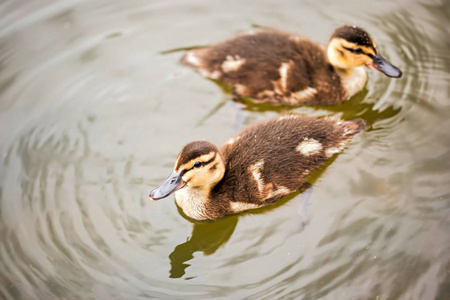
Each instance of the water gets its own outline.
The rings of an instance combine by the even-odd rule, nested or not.
[[[193,299],[210,298],[233,299],[450,299],[450,167],[449,40],[448,35],[450,7],[446,1],[284,1],[25,1],[1,1],[0,7],[0,298],[11,299]],[[271,207],[212,223],[192,223],[181,216],[172,197],[156,202],[149,201],[148,193],[168,175],[183,144],[201,137],[220,144],[249,124],[291,111],[302,113],[365,119],[370,127],[328,166],[314,175],[307,224],[302,230],[297,211],[303,200],[296,194]],[[369,30],[384,57],[403,70],[404,77],[394,81],[371,70],[365,90],[346,103],[333,108],[309,107],[272,109],[264,106],[243,106],[235,103],[217,85],[178,63],[183,51],[163,53],[168,50],[211,44],[260,25],[300,33],[325,45],[334,27],[351,22]]]

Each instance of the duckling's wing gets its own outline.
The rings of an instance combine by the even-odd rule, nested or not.
[[[295,191],[305,182],[305,178],[346,145],[357,132],[363,130],[364,126],[363,121],[340,121],[328,119],[320,119],[296,115],[290,115],[277,118],[267,122],[250,127],[231,139],[221,148],[227,167],[227,172],[222,183],[223,188],[229,188],[226,192],[232,194],[231,198],[236,201],[258,204],[262,206],[269,204]]]

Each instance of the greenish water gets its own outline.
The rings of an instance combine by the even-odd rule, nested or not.
[[[9,0],[0,2],[0,298],[9,299],[305,299],[450,299],[450,105],[449,4],[445,1],[205,1],[39,1]],[[371,126],[340,155],[310,179],[314,184],[307,213],[309,223],[302,229],[297,212],[303,201],[301,193],[293,195],[270,207],[211,223],[190,223],[177,208],[172,197],[153,203],[147,195],[171,172],[175,158],[185,143],[204,138],[220,145],[247,125],[292,111],[317,116],[332,115],[346,119],[363,118]],[[334,28],[345,23],[360,25],[373,36],[382,55],[403,71],[404,77],[395,81],[370,70],[366,89],[347,102],[335,107],[276,108],[237,104],[214,83],[178,63],[184,52],[169,50],[212,44],[259,25],[299,33],[325,44]]]

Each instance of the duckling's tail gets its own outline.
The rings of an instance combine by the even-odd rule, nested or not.
[[[196,68],[204,68],[205,62],[204,56],[207,54],[208,48],[192,48],[182,57],[181,62],[182,64]]]
[[[342,122],[342,126],[344,127],[344,135],[351,136],[356,134],[367,129],[365,122],[361,119],[357,119],[355,120],[346,121]]]

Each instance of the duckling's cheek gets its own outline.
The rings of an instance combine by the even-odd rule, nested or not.
[[[189,175],[187,174],[183,176],[182,177],[183,182],[188,183],[191,179],[192,177],[189,173]]]
[[[196,171],[192,170],[187,173],[190,173],[188,177],[186,181],[188,185],[192,187],[197,187],[206,186],[211,183],[212,174],[205,168],[207,167],[203,167],[202,169]]]

